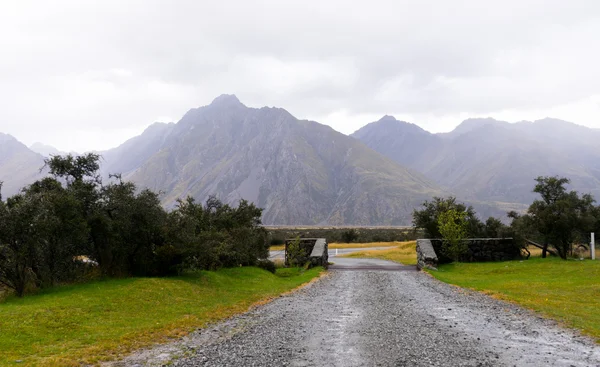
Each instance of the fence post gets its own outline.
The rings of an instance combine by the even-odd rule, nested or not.
[[[591,259],[594,260],[595,260],[595,234],[593,231],[591,234],[591,242],[590,247]]]

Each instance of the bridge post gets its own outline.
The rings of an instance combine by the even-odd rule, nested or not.
[[[591,259],[594,260],[595,260],[595,233],[593,232],[592,231],[591,236],[590,251],[591,255]]]

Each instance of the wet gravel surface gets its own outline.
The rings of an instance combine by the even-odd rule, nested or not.
[[[213,327],[201,330],[177,342],[133,355],[115,365],[163,365],[168,359],[173,366],[600,366],[600,348],[590,340],[521,308],[479,294],[442,283],[421,272],[411,271],[355,270],[333,270],[327,276],[310,286]]]

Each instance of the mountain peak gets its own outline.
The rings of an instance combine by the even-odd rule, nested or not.
[[[212,105],[224,106],[243,105],[237,97],[233,94],[222,94],[214,99],[211,104]]]
[[[9,134],[0,133],[0,142],[4,142],[5,143],[11,141],[16,141],[18,140],[11,135]]]
[[[378,120],[379,122],[394,121],[399,121],[393,116],[389,115],[385,115],[380,119]]]

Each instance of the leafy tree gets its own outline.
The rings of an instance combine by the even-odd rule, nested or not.
[[[40,249],[39,270],[40,282],[42,286],[53,285],[58,282],[71,280],[76,264],[73,259],[77,256],[86,256],[91,254],[88,239],[88,229],[86,220],[81,214],[80,203],[72,193],[64,188],[56,179],[48,177],[34,183],[24,190],[23,195],[37,199],[39,213],[38,230],[41,237]]]
[[[88,153],[80,156],[74,156],[70,154],[63,156],[58,155],[45,159],[45,166],[49,167],[50,174],[56,177],[64,178],[69,185],[78,182],[89,181],[100,182],[100,175],[98,175],[100,155],[95,153]]]
[[[489,217],[486,221],[484,225],[483,232],[483,237],[488,238],[495,238],[510,237],[510,229],[503,223],[498,219],[493,217]]]
[[[535,200],[529,208],[526,219],[537,232],[543,243],[542,256],[546,258],[549,244],[553,246],[561,258],[566,259],[571,248],[572,243],[581,231],[590,224],[590,214],[594,212],[592,208],[593,198],[589,195],[580,196],[576,191],[568,192],[565,186],[570,182],[568,178],[555,177],[540,177],[535,179],[537,183],[533,191],[541,195],[541,199]]]
[[[439,230],[439,216],[443,213],[449,210],[466,213],[466,223],[467,236],[478,237],[481,233],[483,229],[483,225],[477,217],[473,208],[457,201],[455,197],[442,198],[438,197],[434,197],[432,201],[425,201],[422,205],[422,209],[413,211],[413,225],[417,228],[422,228],[425,232],[425,236],[429,238],[441,238],[442,236]]]
[[[454,209],[449,209],[439,214],[438,219],[438,229],[443,239],[443,248],[447,255],[455,261],[459,261],[462,256],[465,255],[468,250],[468,245],[464,240],[467,235],[467,229],[468,225],[467,218],[467,212]]]
[[[0,283],[13,290],[19,296],[23,296],[27,287],[39,281],[39,260],[41,256],[39,250],[42,246],[43,238],[38,224],[40,220],[39,203],[36,197],[19,195],[15,195],[7,200],[7,203],[0,206]]]

